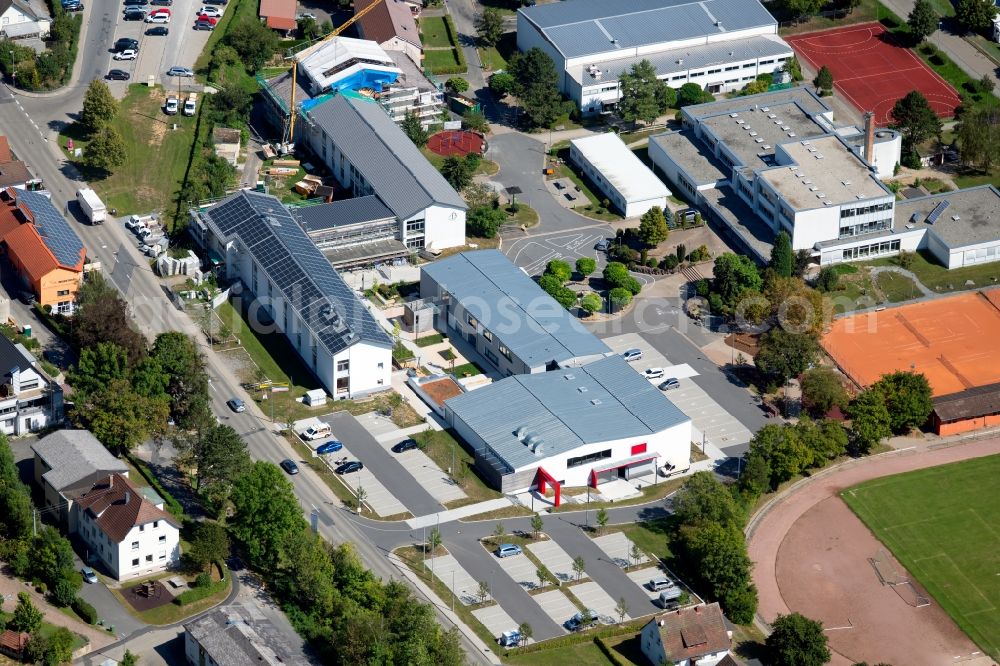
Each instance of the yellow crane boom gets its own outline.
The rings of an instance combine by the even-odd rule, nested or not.
[[[317,45],[336,37],[380,4],[383,0],[375,0],[363,9],[355,13],[354,16],[336,28],[327,35],[315,41],[311,46]],[[294,140],[294,133],[296,118],[296,107],[297,67],[298,61],[293,54],[291,98],[290,101],[290,119],[288,141],[291,142]]]

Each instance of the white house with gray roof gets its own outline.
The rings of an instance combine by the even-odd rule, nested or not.
[[[466,203],[408,137],[374,101],[341,94],[307,109],[303,106],[298,138],[306,143],[331,171],[339,183],[356,197],[375,195],[391,211],[401,225],[401,242],[409,249],[431,248],[438,250],[465,245]]]
[[[420,292],[422,305],[435,309],[434,324],[437,329],[452,336],[461,336],[503,375],[541,373],[549,370],[580,365],[611,354],[611,350],[562,306],[546,293],[523,271],[496,249],[461,253],[423,266],[421,272]]]
[[[560,75],[559,89],[576,103],[586,115],[611,110],[620,98],[618,81],[621,74],[643,59],[649,60],[656,69],[658,78],[674,88],[693,82],[712,93],[727,92],[741,88],[761,74],[778,72],[793,54],[791,47],[778,36],[778,23],[758,0],[575,0],[520,8],[517,15],[517,45],[522,52],[538,46],[552,58]]]
[[[493,486],[509,494],[552,485],[558,495],[562,486],[596,486],[605,481],[652,473],[658,468],[685,469],[690,465],[692,421],[659,390],[617,354],[579,367],[527,375],[515,375],[445,401],[446,420],[474,450],[476,467]]]
[[[289,210],[275,196],[243,190],[207,208],[192,211],[191,232],[195,239],[224,265],[226,279],[238,282],[243,292],[234,294],[247,306],[251,325],[282,332],[306,365],[335,399],[354,398],[390,388],[392,340],[353,290],[347,285]]]

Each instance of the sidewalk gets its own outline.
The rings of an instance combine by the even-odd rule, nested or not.
[[[459,520],[466,517],[497,510],[512,506],[511,500],[507,496],[454,509],[412,518],[405,521],[408,527],[415,529]]]

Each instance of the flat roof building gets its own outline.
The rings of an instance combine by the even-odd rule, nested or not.
[[[484,250],[457,254],[421,267],[420,298],[437,308],[435,328],[453,335],[460,335],[504,375],[544,372],[548,369],[580,365],[610,354],[611,350],[541,288],[525,273],[497,250]]]
[[[402,241],[406,229],[375,194],[359,197],[331,202],[289,207],[293,215],[335,268],[341,270],[374,265],[408,257],[411,252]]]
[[[949,269],[1000,260],[1000,193],[995,186],[988,184],[961,190],[941,193],[897,202],[895,208],[895,228],[904,233],[908,231],[925,232],[918,248],[927,250],[941,263]]]
[[[639,217],[654,206],[666,209],[666,201],[670,192],[660,179],[628,148],[618,135],[612,132],[608,132],[572,140],[570,144],[570,158],[590,180],[596,184],[604,196],[626,217]]]
[[[690,465],[691,421],[654,385],[617,354],[581,366],[540,373],[512,376],[445,401],[446,419],[474,450],[476,467],[493,486],[508,494],[552,484],[557,490],[563,486],[596,486],[603,481],[650,473],[664,464],[680,470]]]
[[[575,0],[571,2],[541,4],[520,8],[517,15],[517,47],[524,52],[536,46],[552,57],[560,74],[560,89],[576,102],[584,113],[598,113],[613,107],[620,98],[618,77],[641,59],[649,60],[656,68],[658,78],[675,88],[692,81],[712,93],[737,90],[764,73],[776,74],[793,54],[791,49],[778,35],[778,24],[758,0]]]
[[[295,54],[300,76],[304,78],[307,89],[312,96],[338,90],[370,88],[373,93],[393,84],[402,73],[382,47],[373,41],[343,37],[336,37],[327,41],[321,41]]]

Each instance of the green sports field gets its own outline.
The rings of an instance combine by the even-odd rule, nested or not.
[[[995,658],[1000,656],[1000,491],[1000,456],[991,456],[871,481],[844,491],[841,497],[934,599],[983,650]]]

